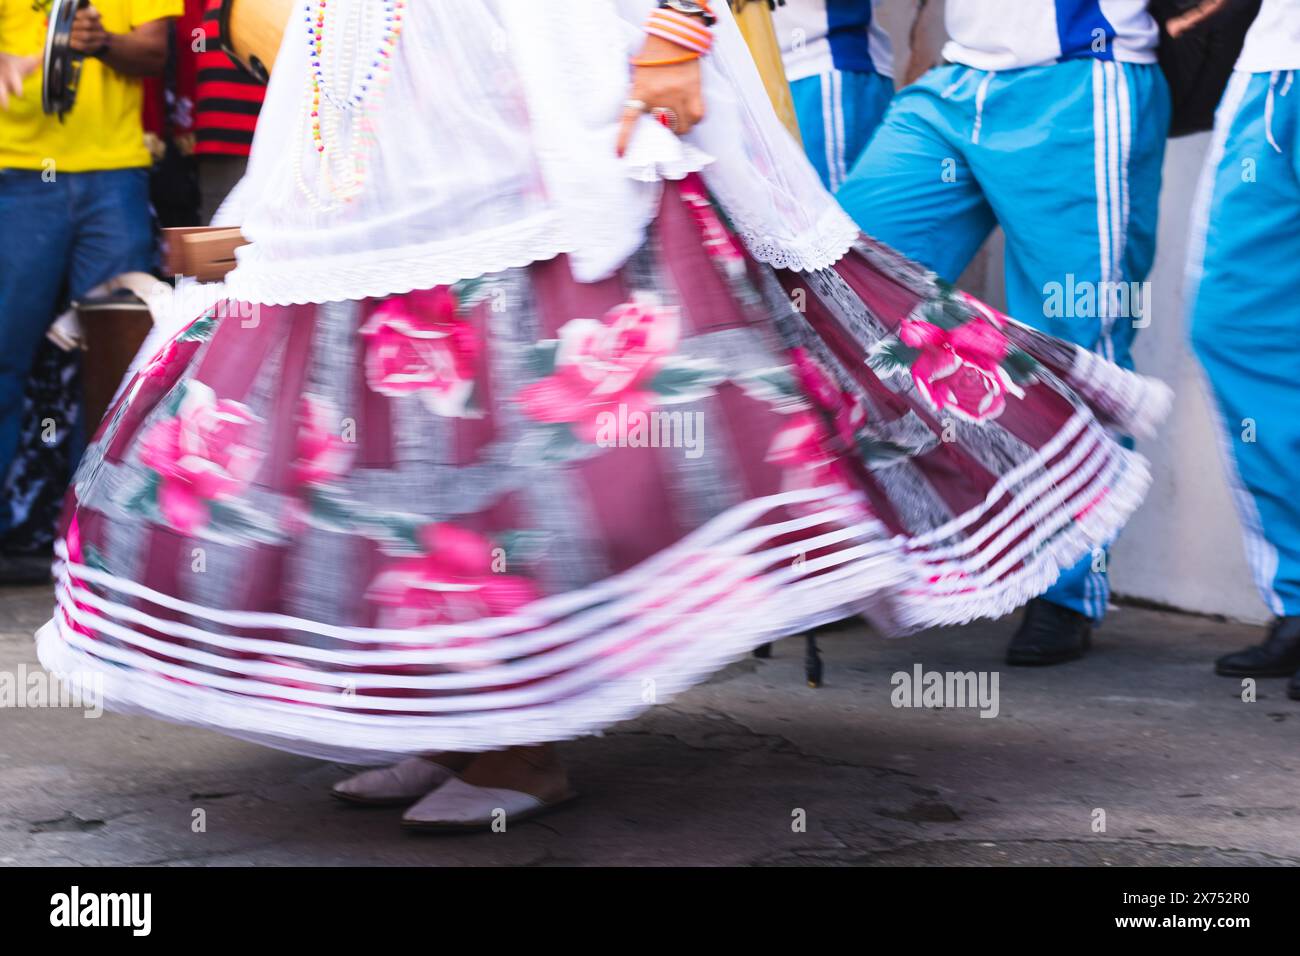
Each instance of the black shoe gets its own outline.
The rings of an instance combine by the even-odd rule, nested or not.
[[[1288,683],[1287,688],[1287,695],[1290,699],[1300,701],[1300,670],[1297,670]]]
[[[1215,668],[1217,674],[1232,677],[1283,677],[1293,675],[1300,667],[1300,615],[1278,617],[1272,624],[1269,635],[1263,643],[1223,656],[1217,660]],[[1292,687],[1300,686],[1293,680]]]
[[[1091,622],[1086,615],[1038,597],[1027,604],[1023,619],[1007,650],[1006,663],[1015,666],[1049,666],[1081,658],[1091,646]]]
[[[0,586],[26,586],[50,583],[52,579],[51,568],[53,557],[48,554],[22,554],[0,553]]]

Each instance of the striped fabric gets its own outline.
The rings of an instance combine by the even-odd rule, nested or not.
[[[209,0],[203,21],[204,49],[196,54],[198,62],[195,123],[196,142],[195,154],[249,156],[254,131],[266,88],[240,68],[221,50],[218,20],[220,0]]]
[[[1100,277],[1104,288],[1126,279],[1126,246],[1129,236],[1130,203],[1128,177],[1130,162],[1133,99],[1130,93],[1125,71],[1115,62],[1094,60],[1092,64],[1094,109],[1094,168],[1097,201],[1096,207],[1100,260]],[[1103,310],[1100,339],[1094,348],[1109,361],[1118,360],[1113,337],[1115,317]]]

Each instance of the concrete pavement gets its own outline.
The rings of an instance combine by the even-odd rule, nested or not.
[[[1084,662],[1042,670],[1005,669],[1000,658],[1015,619],[889,641],[855,627],[824,636],[826,686],[809,690],[802,677],[802,639],[782,641],[770,660],[742,660],[697,689],[599,737],[562,745],[582,799],[568,808],[495,834],[450,838],[410,835],[398,829],[399,811],[356,809],[329,798],[326,788],[346,770],[188,728],[109,714],[93,720],[72,709],[0,708],[0,865],[89,864],[243,865],[678,864],[906,865],[911,864],[1300,865],[1300,704],[1286,699],[1283,680],[1259,681],[1257,701],[1243,703],[1240,683],[1212,675],[1211,662],[1219,653],[1262,639],[1261,629],[1127,606],[1113,614]],[[890,675],[922,671],[998,673],[998,716],[982,719],[976,709],[895,708]],[[36,664],[30,633],[49,615],[48,588],[0,590],[0,674]]]

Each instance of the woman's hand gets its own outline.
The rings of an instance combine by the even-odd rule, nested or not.
[[[671,110],[676,115],[677,123],[673,132],[682,136],[704,118],[704,104],[702,94],[700,61],[696,59],[673,65],[635,68],[629,99],[646,103],[646,110],[661,108]],[[685,49],[659,37],[647,36],[645,44],[637,59],[652,61],[677,58],[688,54]],[[617,153],[621,158],[625,153],[643,111],[629,108],[624,113],[617,144]]]

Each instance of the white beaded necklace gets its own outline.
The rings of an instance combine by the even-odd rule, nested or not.
[[[400,33],[405,0],[333,0],[334,8],[327,19],[326,10],[330,0],[315,0],[305,17],[309,57],[309,78],[300,117],[299,135],[304,138],[310,126],[311,143],[319,161],[317,189],[308,185],[303,164],[303,147],[294,152],[294,178],[299,190],[313,207],[324,210],[336,208],[358,196],[365,182],[365,159],[373,140],[373,125],[368,110],[391,77],[391,63]],[[358,65],[359,49],[374,50]],[[346,137],[341,128],[345,121],[348,126]],[[377,4],[379,17],[372,11]]]

